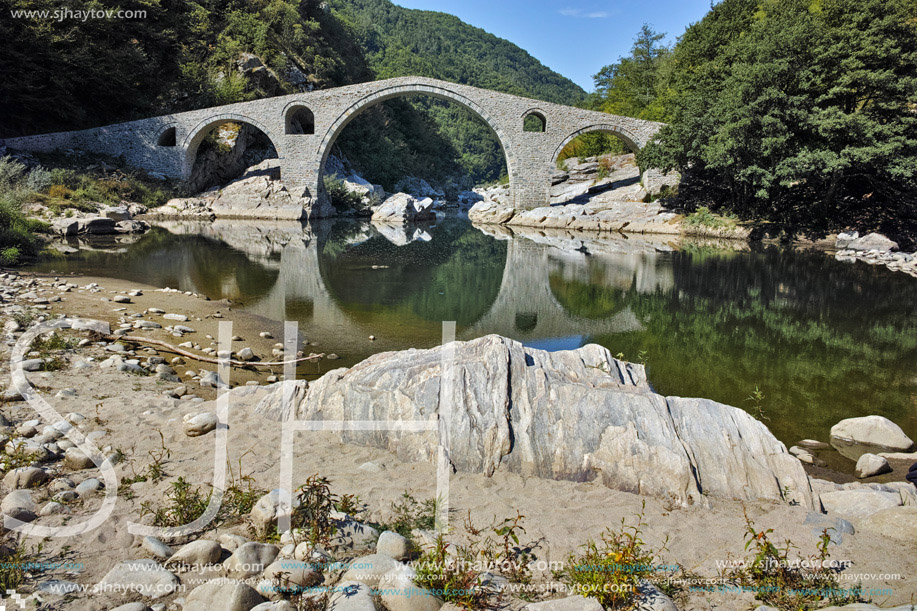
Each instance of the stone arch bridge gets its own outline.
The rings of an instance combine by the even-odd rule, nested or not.
[[[562,148],[579,134],[594,131],[609,132],[621,138],[635,152],[647,144],[663,124],[550,103],[434,79],[419,77],[401,77],[335,88],[269,98],[173,114],[90,129],[7,139],[2,143],[13,149],[37,152],[72,149],[121,157],[130,165],[177,179],[189,178],[199,144],[215,125],[229,121],[247,123],[259,129],[270,139],[278,153],[283,183],[294,195],[315,199],[323,197],[321,175],[331,147],[345,126],[365,108],[391,98],[415,95],[427,95],[458,103],[477,115],[493,130],[503,147],[508,169],[512,202],[516,208],[525,209],[546,205],[549,201],[550,173]],[[525,120],[534,116],[541,131],[523,130]]]

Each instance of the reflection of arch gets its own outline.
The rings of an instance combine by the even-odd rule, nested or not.
[[[531,332],[537,327],[538,317],[537,312],[531,313],[517,312],[515,316],[515,328],[520,331],[525,332]]]
[[[280,141],[268,128],[258,121],[248,116],[231,113],[214,115],[198,123],[189,133],[181,145],[185,151],[183,172],[186,179],[190,175],[198,149],[201,143],[214,127],[225,122],[232,122],[248,124],[260,130],[271,142],[279,158],[283,156],[279,145]]]
[[[388,316],[377,307],[382,302],[391,310],[414,317],[418,324],[439,324],[443,320],[455,320],[460,327],[474,324],[490,309],[499,292],[505,270],[507,243],[493,239],[455,218],[429,228],[434,238],[430,241],[418,241],[403,245],[395,245],[377,233],[376,229],[357,231],[362,226],[338,224],[335,231],[319,246],[318,271],[325,291],[350,320],[364,325]],[[386,333],[390,337],[400,333],[414,334],[418,330],[410,325],[399,329],[391,328]]]
[[[157,146],[174,147],[177,143],[177,134],[175,126],[171,126],[164,129],[159,135],[157,139]]]
[[[315,126],[314,113],[306,106],[299,103],[291,103],[284,111],[284,115],[285,133],[299,135],[315,133]]]
[[[600,132],[609,133],[618,137],[635,153],[639,152],[641,147],[635,143],[639,141],[639,138],[629,130],[622,126],[607,124],[596,124],[575,131],[563,140],[553,153],[551,160],[551,167],[554,167],[561,152],[565,146],[578,136],[591,132]]]
[[[522,120],[523,122],[523,131],[529,132],[542,133],[547,132],[547,121],[545,113],[536,109],[532,109],[523,114]]]
[[[445,88],[433,85],[413,84],[388,87],[366,96],[357,101],[344,110],[326,131],[317,151],[320,159],[319,170],[319,179],[323,176],[326,162],[332,146],[343,129],[364,109],[392,98],[416,95],[425,95],[458,103],[466,108],[483,120],[488,127],[495,133],[503,151],[509,177],[511,193],[514,189],[515,163],[514,152],[511,147],[511,140],[499,127],[497,122],[482,108],[478,104],[462,95]],[[322,181],[319,180],[319,189],[323,191]]]

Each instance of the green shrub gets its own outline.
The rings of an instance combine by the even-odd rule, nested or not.
[[[308,478],[307,482],[297,490],[297,497],[298,505],[293,512],[291,523],[294,528],[301,528],[308,531],[309,541],[312,545],[321,544],[326,546],[336,531],[335,521],[331,517],[337,498],[331,491],[329,480],[316,474]]]
[[[40,166],[38,166],[29,171],[24,182],[25,186],[29,191],[36,192],[40,192],[46,190],[53,184],[52,177],[52,172]]]
[[[10,266],[15,265],[19,262],[21,255],[19,248],[14,246],[3,249],[0,253],[0,264]]]
[[[817,553],[806,562],[796,562],[789,554],[794,545],[787,539],[782,549],[770,541],[769,536],[774,530],[757,531],[752,520],[746,514],[746,551],[751,550],[753,554],[751,560],[732,574],[738,584],[754,591],[758,601],[785,611],[806,611],[821,608],[826,598],[832,606],[838,607],[861,601],[862,587],[858,584],[848,586],[839,582],[835,571],[829,561],[829,549],[832,539],[828,531],[824,530],[817,545]]]
[[[333,206],[339,210],[359,210],[367,207],[362,198],[359,194],[349,191],[346,187],[343,179],[336,175],[324,176],[324,182],[325,190]]]
[[[45,224],[27,219],[21,212],[21,202],[14,196],[5,193],[0,195],[0,262],[4,265],[16,265],[26,255],[34,254],[38,249],[38,240],[35,233],[43,230]]]
[[[696,211],[688,215],[685,219],[686,224],[690,226],[701,226],[716,229],[724,228],[734,225],[737,219],[735,216],[731,215],[722,216],[712,212],[707,206],[699,206]]]
[[[50,186],[47,193],[49,197],[57,199],[70,199],[73,194],[72,190],[66,186],[61,184],[55,184]]]
[[[580,554],[571,554],[563,574],[581,595],[597,599],[607,609],[625,608],[631,605],[638,591],[638,585],[653,574],[658,553],[650,549],[642,539],[642,530],[645,525],[643,512],[637,516],[637,523],[629,527],[623,519],[621,527],[617,532],[609,529],[601,535],[599,542],[589,541],[584,545],[584,551]]]
[[[9,156],[0,157],[0,188],[4,188],[18,184],[26,170],[26,166]]]
[[[391,503],[394,515],[391,521],[379,525],[382,530],[390,530],[398,533],[409,538],[413,529],[431,530],[435,524],[436,500],[431,498],[420,502],[407,492],[404,492],[400,501]]]
[[[167,494],[167,503],[164,507],[154,508],[148,503],[141,504],[141,511],[142,515],[153,514],[153,522],[155,526],[166,527],[175,527],[190,523],[202,516],[206,510],[209,503],[210,494],[204,494],[200,488],[195,488],[180,476],[172,485],[172,489]]]
[[[451,553],[450,546],[441,534],[437,538],[432,548],[428,550],[420,557],[415,565],[417,575],[415,580],[418,585],[432,590],[445,601],[467,609],[481,609],[488,608],[487,593],[481,586],[481,574],[473,568],[478,560],[470,549],[459,546],[455,546],[455,554]]]

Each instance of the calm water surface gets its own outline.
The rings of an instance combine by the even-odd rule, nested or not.
[[[461,218],[448,218],[430,226],[396,230],[353,221],[326,222],[304,227],[296,223],[218,221],[212,224],[168,223],[128,244],[115,242],[71,243],[79,253],[45,258],[36,267],[38,271],[79,272],[195,291],[215,299],[230,298],[237,306],[275,321],[297,320],[305,337],[342,357],[334,366],[353,364],[378,351],[435,346],[440,340],[441,320],[456,320],[459,340],[495,332],[547,350],[572,349],[588,343],[598,343],[629,360],[646,362],[651,383],[660,393],[710,398],[758,413],[758,404],[748,399],[757,387],[764,396],[759,405],[775,434],[789,445],[805,437],[826,440],[831,425],[843,418],[877,413],[894,420],[917,440],[917,280],[864,264],[842,264],[823,254],[767,246],[735,251],[693,242],[674,249],[661,240],[511,234],[500,229],[490,236]]]

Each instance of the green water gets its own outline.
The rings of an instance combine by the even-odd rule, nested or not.
[[[773,432],[788,445],[804,438],[827,440],[829,428],[844,417],[884,414],[917,439],[917,280],[864,264],[843,264],[822,253],[763,246],[736,252],[693,243],[674,250],[661,241],[619,238],[604,240],[487,235],[460,218],[448,218],[432,226],[399,231],[348,221],[312,225],[232,222],[167,224],[128,244],[112,241],[73,242],[79,253],[45,258],[36,267],[41,271],[87,273],[200,292],[275,321],[297,320],[305,337],[342,357],[334,366],[353,364],[375,352],[437,345],[443,320],[456,320],[459,340],[496,332],[546,350],[569,349],[596,342],[627,359],[646,363],[651,384],[663,394],[712,398],[763,415]],[[749,400],[756,388],[764,395],[760,401]]]

